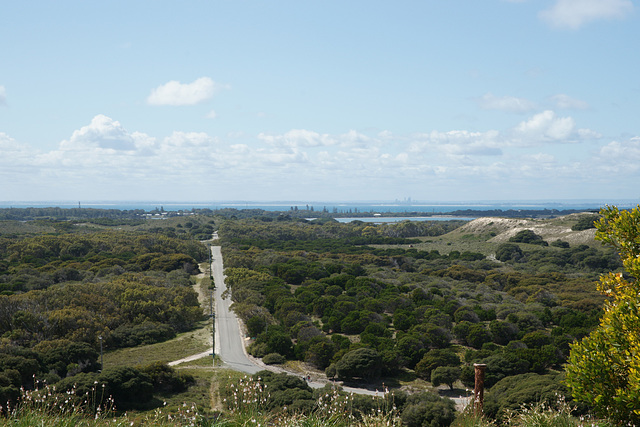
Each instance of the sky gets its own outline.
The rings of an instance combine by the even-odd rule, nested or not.
[[[408,199],[426,201],[640,199],[640,6],[630,0],[354,0],[58,1],[0,1],[0,201],[97,200],[140,201],[209,201],[232,200],[271,201],[380,201]]]

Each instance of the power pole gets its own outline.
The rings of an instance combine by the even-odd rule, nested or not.
[[[100,344],[100,370],[102,373],[103,367],[103,338],[101,335],[97,338],[99,338]]]
[[[212,256],[212,250],[210,245],[209,248],[210,273],[211,292],[210,305],[210,314],[212,321],[212,363],[215,368],[215,314],[214,310],[215,288],[215,282],[213,274],[213,262],[214,260]]]

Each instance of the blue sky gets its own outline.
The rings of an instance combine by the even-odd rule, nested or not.
[[[565,199],[639,199],[640,191],[640,23],[638,7],[629,0],[582,0],[250,1],[63,1],[3,2],[0,15],[0,201],[87,200],[160,200],[193,201],[242,200],[301,200],[360,201],[405,199],[436,201]]]

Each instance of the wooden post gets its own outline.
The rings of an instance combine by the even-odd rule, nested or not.
[[[474,401],[474,412],[476,416],[482,416],[483,412],[484,388],[484,380],[485,376],[486,364],[474,364],[475,376]]]

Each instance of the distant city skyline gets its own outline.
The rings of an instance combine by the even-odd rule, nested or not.
[[[5,3],[0,23],[0,201],[128,201],[169,200],[179,202],[220,200],[449,201],[522,200],[636,200],[640,198],[640,89],[638,43],[640,32],[638,9],[631,0],[462,0],[354,1],[190,2],[89,2],[74,0],[54,3],[43,1]]]

